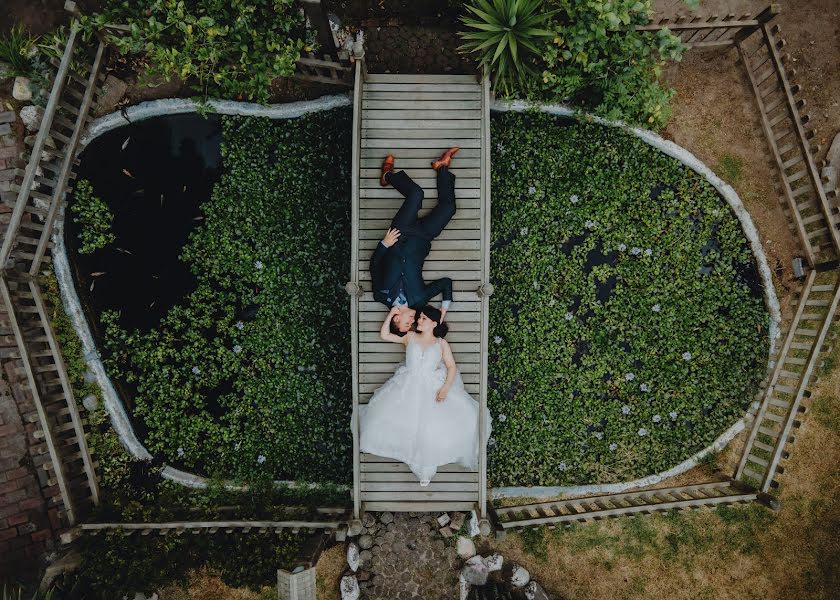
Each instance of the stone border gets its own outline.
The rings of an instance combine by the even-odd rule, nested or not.
[[[136,435],[123,402],[106,372],[85,316],[73,282],[63,234],[64,208],[56,220],[53,236],[53,266],[59,286],[64,307],[83,346],[85,361],[102,391],[104,404],[112,425],[125,449],[136,459],[147,460],[153,458]],[[309,113],[352,105],[349,95],[331,95],[314,100],[267,106],[229,101],[213,101],[203,104],[187,99],[168,99],[146,102],[127,108],[124,113],[115,112],[95,120],[83,134],[80,154],[92,140],[109,131],[128,124],[126,119],[135,122],[159,116],[197,112],[209,107],[210,111],[220,114],[265,117],[276,119],[286,119],[299,117]],[[165,465],[161,476],[190,488],[207,488],[208,478]],[[316,488],[320,484],[288,481],[275,481],[277,485]],[[227,482],[226,487],[231,490],[242,490],[247,488]],[[351,489],[350,485],[338,485],[339,489]]]
[[[554,104],[542,105],[521,101],[503,102],[495,99],[490,109],[497,112],[536,110],[558,116],[582,118],[590,122],[622,129],[639,137],[642,141],[684,164],[707,179],[734,211],[750,244],[757,263],[765,294],[765,304],[770,314],[769,338],[771,352],[777,342],[781,328],[781,317],[778,299],[773,285],[771,272],[756,228],[747,210],[734,189],[715,174],[701,161],[686,149],[650,131],[594,116],[567,106]],[[744,428],[758,406],[754,401],[749,411],[710,445],[671,469],[631,481],[613,484],[570,486],[512,486],[490,488],[491,499],[518,497],[548,498],[564,495],[575,496],[618,493],[632,489],[649,486],[685,472],[694,467],[708,454],[722,450]],[[768,373],[774,366],[774,362],[768,358]]]

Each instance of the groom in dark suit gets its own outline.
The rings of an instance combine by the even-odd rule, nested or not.
[[[452,300],[452,280],[446,276],[426,284],[422,276],[423,264],[431,249],[431,241],[439,235],[454,215],[456,210],[454,189],[455,175],[448,171],[452,156],[460,149],[454,146],[431,164],[437,172],[438,203],[426,217],[418,218],[424,195],[423,190],[403,171],[394,172],[394,157],[390,153],[383,162],[380,184],[384,186],[391,185],[403,195],[405,200],[392,221],[391,226],[381,242],[377,246],[370,260],[370,269],[374,299],[389,308],[400,307],[400,311],[391,321],[391,332],[401,335],[409,331],[414,321],[415,308],[423,306],[438,294],[442,294],[441,312],[444,316]]]

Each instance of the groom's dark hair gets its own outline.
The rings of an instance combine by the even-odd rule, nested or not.
[[[441,310],[429,305],[426,305],[419,309],[419,312],[437,323],[433,331],[433,335],[436,337],[443,338],[448,334],[448,324],[440,322],[443,317]]]
[[[392,318],[389,325],[390,331],[391,333],[401,337],[405,335],[406,335],[407,332],[400,331],[398,327],[394,322]]]

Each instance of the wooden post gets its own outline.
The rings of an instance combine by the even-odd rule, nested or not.
[[[755,17],[755,20],[760,24],[765,24],[781,12],[780,4],[771,4]],[[746,27],[741,30],[732,38],[735,44],[739,44],[745,40],[760,27],[758,25],[751,27]]]
[[[320,50],[321,54],[337,55],[337,50],[330,25],[322,4],[320,0],[302,0],[304,11],[310,23],[317,33],[317,40],[320,46]]]

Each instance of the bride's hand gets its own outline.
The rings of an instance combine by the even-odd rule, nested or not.
[[[447,386],[443,385],[438,391],[436,397],[436,401],[439,402],[445,400],[449,390]]]

